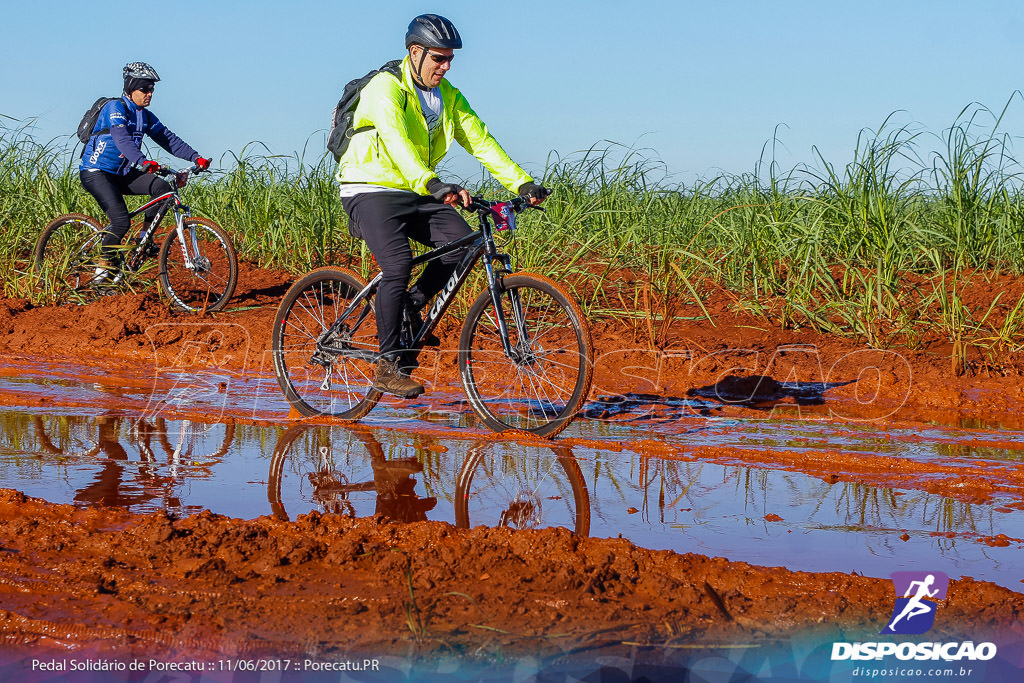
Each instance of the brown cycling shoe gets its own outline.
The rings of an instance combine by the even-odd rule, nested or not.
[[[404,398],[414,398],[424,393],[424,386],[401,372],[398,360],[390,360],[382,359],[377,362],[376,373],[372,388],[379,391]]]

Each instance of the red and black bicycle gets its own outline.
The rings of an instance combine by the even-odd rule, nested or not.
[[[148,261],[156,255],[158,263],[158,278],[163,291],[174,306],[186,312],[217,311],[227,304],[236,286],[238,270],[237,258],[231,238],[217,223],[205,218],[192,216],[191,209],[182,202],[179,191],[186,186],[189,176],[202,170],[195,166],[180,172],[165,166],[155,173],[172,179],[172,190],[148,202],[129,214],[133,218],[153,207],[159,207],[150,228],[143,227],[133,241],[128,242],[119,270],[111,274],[101,254],[102,240],[107,228],[91,216],[75,213],[59,216],[44,229],[36,244],[34,254],[34,271],[44,291],[56,302],[84,302],[92,297],[131,287],[133,276],[144,272]],[[169,210],[173,212],[174,224],[158,248],[155,238],[160,222]]]

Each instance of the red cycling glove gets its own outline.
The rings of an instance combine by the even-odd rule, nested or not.
[[[201,157],[197,157],[195,161],[195,165],[201,170],[206,170],[210,167],[211,160],[206,158]]]
[[[150,160],[144,160],[140,165],[142,171],[146,173],[154,173],[160,169],[160,163]]]

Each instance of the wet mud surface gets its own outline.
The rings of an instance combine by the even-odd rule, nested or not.
[[[55,505],[8,490],[0,493],[4,553],[0,557],[1,624],[33,647],[91,646],[112,654],[181,654],[205,658],[220,652],[298,655],[309,651],[327,655],[408,647],[411,651],[553,656],[582,647],[613,650],[631,642],[653,647],[694,642],[764,642],[797,635],[820,625],[824,616],[845,637],[877,630],[878,615],[892,612],[891,582],[844,573],[802,573],[692,555],[646,550],[620,539],[583,539],[561,528],[520,531],[482,527],[459,531],[444,523],[400,524],[381,516],[356,519],[310,512],[289,523],[270,516],[240,521],[205,512],[178,520],[166,514],[136,515],[119,510]],[[966,579],[953,582],[940,637],[998,633],[1013,626],[1024,608],[1024,597],[990,584]]]
[[[706,303],[718,323],[675,323],[666,348],[652,349],[642,331],[622,322],[595,325],[595,386],[580,418],[553,443],[493,434],[474,421],[458,384],[454,360],[458,329],[451,317],[441,325],[442,348],[425,353],[417,375],[430,391],[415,401],[383,401],[358,427],[295,421],[277,387],[266,351],[275,306],[292,278],[244,267],[233,311],[199,318],[174,314],[151,293],[108,297],[85,307],[37,308],[15,299],[0,302],[0,585],[0,620],[8,661],[25,653],[87,652],[105,656],[207,657],[250,654],[336,658],[368,652],[436,662],[451,656],[490,665],[530,656],[548,664],[617,656],[666,661],[700,647],[784,648],[802,638],[873,639],[893,609],[892,570],[938,570],[952,579],[931,636],[1019,643],[1024,600],[1019,560],[1024,532],[1024,353],[1007,350],[997,363],[980,355],[958,374],[940,340],[926,340],[919,349],[881,351],[810,333],[769,328],[715,300]]]

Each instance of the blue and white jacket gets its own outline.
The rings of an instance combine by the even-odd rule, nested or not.
[[[155,115],[146,108],[138,106],[125,95],[119,99],[108,102],[100,112],[89,141],[85,146],[80,167],[83,171],[97,169],[119,175],[126,175],[130,169],[145,161],[146,157],[141,150],[142,138],[147,135],[164,149],[179,158],[192,162],[199,157],[197,152],[163,125]],[[109,132],[98,133],[105,129]]]

